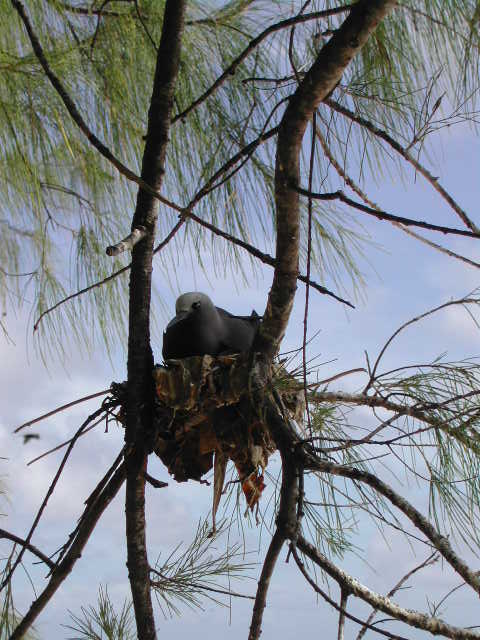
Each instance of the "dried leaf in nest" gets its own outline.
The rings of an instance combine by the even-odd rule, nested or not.
[[[156,420],[158,436],[153,449],[166,465],[170,474],[178,481],[198,480],[213,467],[215,454],[213,512],[215,517],[223,487],[226,464],[230,460],[234,461],[249,508],[253,509],[258,502],[265,486],[264,473],[269,457],[276,449],[268,426],[252,403],[249,393],[249,362],[245,354],[214,358],[210,356],[194,357],[169,361],[169,367],[156,367],[153,373],[157,392]],[[285,406],[293,418],[303,409],[297,393],[292,393],[285,384],[285,391],[279,390]],[[288,375],[283,369],[282,376]]]

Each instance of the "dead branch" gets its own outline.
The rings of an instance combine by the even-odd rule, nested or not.
[[[374,382],[376,373],[380,362],[387,349],[396,337],[404,330],[411,325],[424,319],[442,310],[451,306],[463,306],[471,304],[480,305],[480,298],[466,297],[460,299],[452,300],[429,310],[411,319],[403,324],[391,335],[382,348],[377,358],[371,371],[370,378],[363,392],[366,393]]]
[[[55,488],[72,450],[85,428],[102,413],[105,411],[103,405],[99,409],[89,416],[81,425],[70,442],[66,452],[49,487],[27,536],[25,542],[29,544],[46,506]],[[0,591],[4,589],[11,579],[13,574],[20,563],[26,548],[24,545],[21,550],[7,575],[0,586]]]
[[[105,395],[111,392],[111,389],[109,388],[81,398],[70,402],[46,413],[34,419],[24,423],[15,429],[13,433],[18,433],[18,432],[51,416],[74,406],[100,396]]]

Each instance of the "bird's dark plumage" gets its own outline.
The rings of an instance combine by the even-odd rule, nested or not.
[[[236,353],[248,351],[252,344],[261,319],[253,310],[252,316],[236,316],[223,309],[216,307],[207,295],[197,292],[191,292],[180,295],[176,302],[176,315],[167,326],[163,336],[163,348],[162,352],[164,360],[185,358],[190,356],[217,355],[224,353]]]

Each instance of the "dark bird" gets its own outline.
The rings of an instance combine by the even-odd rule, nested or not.
[[[251,316],[236,316],[223,309],[216,307],[207,295],[199,292],[190,292],[181,295],[176,302],[176,316],[169,322],[163,335],[163,348],[162,352],[164,360],[173,359],[179,359],[191,356],[216,355],[223,353],[236,353],[249,351],[262,318],[253,310]]]

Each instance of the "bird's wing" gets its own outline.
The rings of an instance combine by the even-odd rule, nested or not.
[[[235,315],[221,308],[216,307],[218,312],[219,312],[220,316],[228,318],[243,320],[251,322],[258,322],[263,318],[260,316],[253,310],[251,316],[245,316]]]

